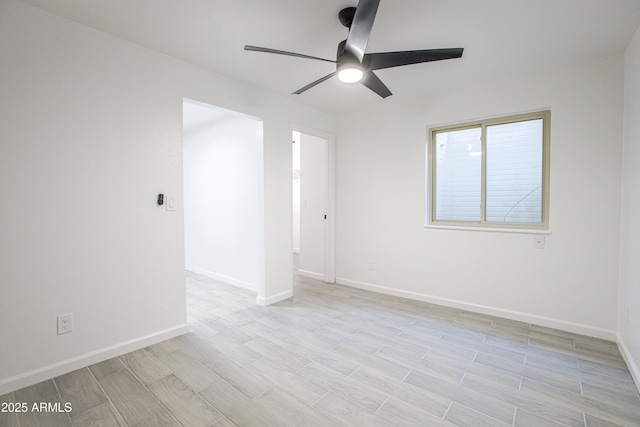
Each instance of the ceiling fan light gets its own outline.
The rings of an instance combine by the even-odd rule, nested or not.
[[[350,84],[359,82],[363,79],[364,74],[363,70],[357,67],[345,67],[338,71],[338,78],[341,82]]]

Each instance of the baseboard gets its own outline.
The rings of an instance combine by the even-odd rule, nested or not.
[[[203,269],[196,267],[191,266],[187,266],[186,270],[202,275],[223,283],[257,292],[258,292],[258,288],[257,284],[244,281],[227,276],[216,273]]]
[[[298,271],[298,275],[310,278],[317,280],[323,281],[326,279],[325,278],[324,274],[322,274],[306,270],[303,270],[299,269]]]
[[[259,296],[256,299],[256,304],[263,306],[266,306],[274,304],[287,299],[293,297],[293,290],[289,290],[274,295],[266,298]]]
[[[617,337],[617,341],[618,347],[629,370],[636,386],[636,387],[640,393],[640,369],[636,363],[625,341],[622,336],[618,332]]]
[[[11,377],[0,380],[0,395],[2,395],[73,371],[115,357],[134,351],[189,332],[189,325],[186,323],[154,333],[120,343],[98,350],[82,354],[74,357]]]
[[[573,333],[594,337],[612,341],[616,341],[616,331],[594,327],[577,323],[560,320],[537,315],[470,303],[462,301],[445,298],[394,288],[377,285],[345,278],[336,278],[336,283],[352,287],[384,294],[396,296],[459,309],[505,318],[551,328],[562,330]]]

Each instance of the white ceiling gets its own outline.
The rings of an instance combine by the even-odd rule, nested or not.
[[[640,0],[381,0],[367,51],[374,52],[451,47],[465,47],[464,57],[460,59],[381,70],[376,72],[395,95],[384,100],[360,85],[348,86],[340,83],[334,78],[300,95],[289,95],[295,90],[333,71],[335,66],[331,63],[245,51],[242,46],[250,44],[335,59],[337,44],[347,36],[347,31],[338,21],[337,14],[344,7],[357,5],[355,0],[32,0],[24,2],[133,42],[330,112],[343,112],[377,105],[392,100],[425,96],[434,91],[531,70],[538,70],[624,51],[640,23]]]

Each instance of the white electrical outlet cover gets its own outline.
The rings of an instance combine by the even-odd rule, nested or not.
[[[65,314],[57,316],[57,331],[58,335],[64,334],[72,332],[73,328],[73,314],[69,313],[70,314]]]

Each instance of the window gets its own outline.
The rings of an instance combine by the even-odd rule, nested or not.
[[[432,128],[429,130],[428,171],[427,222],[431,225],[508,229],[548,230],[549,158],[549,131],[550,111],[533,113]]]

